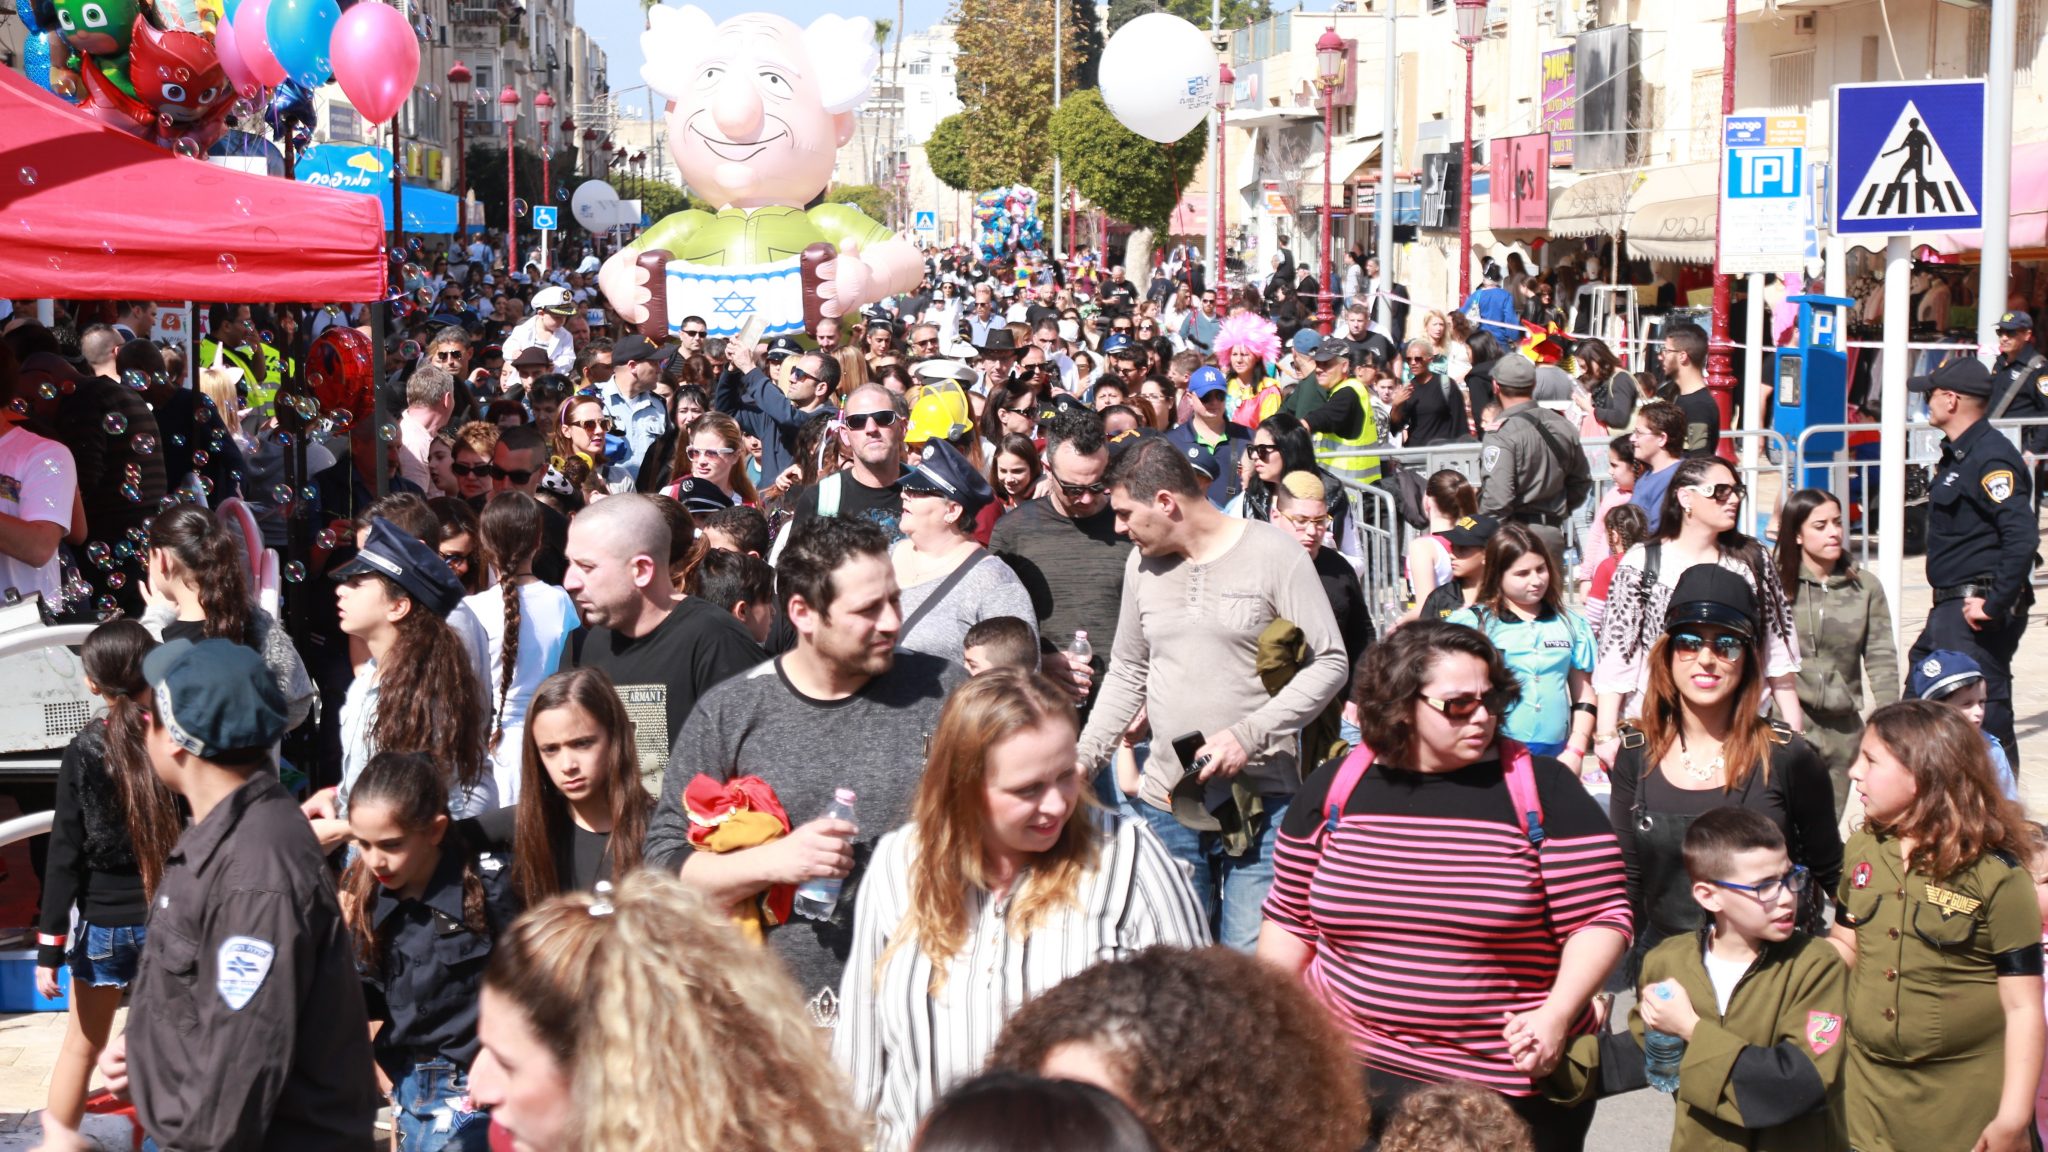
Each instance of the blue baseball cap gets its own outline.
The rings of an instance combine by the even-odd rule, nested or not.
[[[969,518],[993,500],[993,488],[960,452],[945,440],[935,439],[926,442],[920,462],[904,471],[900,484],[901,492],[936,495],[960,504]]]
[[[1926,700],[1944,697],[1970,684],[1985,679],[1981,667],[1971,656],[1956,650],[1936,650],[1911,666],[1908,677],[1907,692],[1910,698]]]
[[[1304,327],[1295,333],[1291,340],[1291,347],[1294,352],[1312,357],[1323,337],[1312,327]]]
[[[143,660],[143,675],[154,691],[156,712],[175,744],[200,759],[216,759],[225,754],[267,748],[282,738],[289,724],[286,704],[267,665],[256,651],[223,638],[198,641],[174,640],[151,651]]]
[[[1188,393],[1198,399],[1227,390],[1227,381],[1222,371],[1215,366],[1205,365],[1198,368],[1191,374],[1187,386]]]
[[[372,573],[388,578],[434,616],[445,617],[460,604],[466,591],[437,551],[383,517],[373,517],[368,537],[356,556],[335,569],[330,576],[340,582],[359,574]]]

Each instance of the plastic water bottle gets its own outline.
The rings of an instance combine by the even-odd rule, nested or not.
[[[1093,650],[1086,630],[1077,630],[1066,650],[1068,655],[1081,662],[1092,664]]]
[[[1678,1088],[1680,1068],[1687,1045],[1685,1040],[1673,1034],[1646,1028],[1644,1045],[1646,1078],[1650,1087],[1664,1093],[1675,1094]],[[1662,1000],[1671,1000],[1672,992],[1669,982],[1660,982],[1644,991]]]
[[[797,915],[820,921],[830,920],[838,902],[844,881],[844,877],[815,877],[799,886],[794,896],[793,909]],[[824,818],[856,823],[856,795],[853,790],[842,788],[835,791],[832,803],[823,814]]]

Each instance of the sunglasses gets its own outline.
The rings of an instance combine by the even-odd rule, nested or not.
[[[610,431],[613,427],[609,419],[594,418],[584,420],[570,421],[568,426],[588,432]]]
[[[1686,489],[1715,502],[1726,502],[1730,497],[1743,498],[1747,495],[1746,486],[1740,483],[1724,483],[1712,484],[1700,483],[1686,486]]]
[[[1247,449],[1248,454],[1253,458],[1262,462],[1271,459],[1277,455],[1280,451],[1276,444],[1254,444]]]
[[[1506,704],[1506,694],[1495,690],[1478,695],[1454,697],[1442,699],[1434,698],[1424,694],[1418,694],[1418,699],[1451,720],[1462,720],[1470,717],[1483,707],[1492,715],[1499,716]]]
[[[698,329],[682,329],[679,334],[685,336],[700,338],[704,337],[708,335],[708,330],[702,328]]]
[[[911,345],[916,348],[935,347],[939,344],[939,340],[937,336],[916,339],[911,341]]]
[[[471,563],[469,554],[457,552],[440,552],[438,556],[452,569],[458,571],[467,571]]]
[[[872,423],[877,429],[884,429],[894,426],[898,421],[898,414],[893,409],[866,413],[851,413],[846,415],[843,420],[845,427],[856,432],[864,430]]]
[[[699,447],[694,446],[686,448],[686,456],[690,461],[705,460],[714,460],[735,455],[738,450],[729,446],[707,447]]]
[[[1430,361],[1430,357],[1405,357],[1403,362],[1413,365],[1427,365]]]
[[[1725,633],[1717,635],[1710,640],[1696,633],[1681,631],[1670,634],[1671,649],[1678,654],[1696,659],[1703,650],[1710,647],[1719,659],[1731,663],[1741,659],[1747,651],[1748,642],[1739,636]]]
[[[452,361],[459,360],[463,357],[463,352],[459,350],[439,350],[432,353],[432,358],[436,360],[447,360]]]
[[[459,477],[480,477],[488,479],[495,473],[494,466],[488,463],[472,465],[458,462],[450,465],[451,471]]]
[[[526,484],[536,475],[540,473],[545,469],[508,469],[491,465],[489,474],[495,477],[504,478],[516,486],[522,486]]]

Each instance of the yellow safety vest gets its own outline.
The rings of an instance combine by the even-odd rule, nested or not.
[[[1328,433],[1315,433],[1313,439],[1318,464],[1339,477],[1360,484],[1375,483],[1381,476],[1381,462],[1380,457],[1356,454],[1336,455],[1339,451],[1350,453],[1373,446],[1379,439],[1370,399],[1360,381],[1352,377],[1341,382],[1331,391],[1331,397],[1346,389],[1354,390],[1363,416],[1358,435],[1349,437]]]
[[[268,344],[260,344],[252,348],[239,349],[231,347],[224,349],[224,359],[244,371],[243,386],[248,404],[255,407],[270,403],[290,370],[289,362],[278,349]],[[209,367],[214,363],[216,342],[210,338],[201,339],[199,351],[200,367]],[[260,375],[255,372],[259,352],[262,371]]]

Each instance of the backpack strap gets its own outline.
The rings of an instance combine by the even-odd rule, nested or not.
[[[1543,811],[1533,771],[1533,758],[1526,746],[1503,736],[1499,742],[1504,764],[1505,781],[1519,826],[1531,845],[1539,848],[1546,838],[1543,826]],[[1352,793],[1373,762],[1374,757],[1370,749],[1360,745],[1347,754],[1332,781],[1325,800],[1325,833],[1334,832],[1341,820],[1342,812]]]
[[[1353,791],[1374,760],[1373,751],[1361,744],[1352,749],[1341,763],[1326,795],[1325,808],[1326,818],[1325,825],[1326,833],[1334,831],[1340,821],[1343,809]]]

